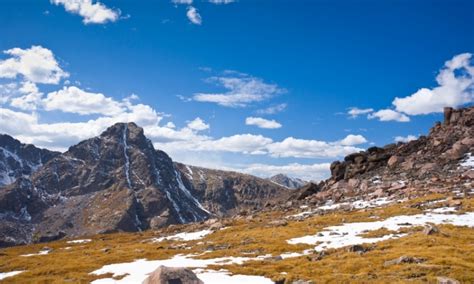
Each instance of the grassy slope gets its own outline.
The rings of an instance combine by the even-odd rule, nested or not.
[[[192,231],[204,228],[204,225],[175,226],[161,231],[150,231],[142,233],[122,233],[93,236],[93,241],[85,244],[67,244],[66,240],[47,243],[15,247],[0,250],[0,271],[27,270],[23,274],[4,279],[4,283],[62,283],[66,281],[73,283],[86,283],[98,277],[88,274],[106,264],[127,262],[142,258],[151,259],[165,259],[177,254],[203,253],[210,245],[226,247],[203,255],[203,259],[225,256],[254,256],[266,254],[276,255],[287,252],[298,252],[314,246],[302,245],[290,245],[285,242],[289,239],[315,233],[326,226],[337,225],[343,222],[374,221],[374,216],[384,219],[391,216],[423,213],[423,209],[416,205],[424,201],[441,197],[435,195],[386,207],[348,212],[336,212],[312,217],[300,222],[292,221],[286,226],[273,227],[268,224],[273,220],[278,220],[295,212],[267,212],[250,219],[231,220],[225,221],[228,228],[214,233],[200,240],[185,243],[172,241],[153,243],[147,241],[153,237],[160,236],[183,230]],[[427,236],[421,233],[419,228],[412,228],[408,236],[394,240],[390,240],[367,246],[371,249],[362,255],[342,249],[328,251],[320,260],[312,261],[307,256],[277,261],[252,261],[240,266],[232,265],[224,267],[235,273],[263,275],[276,280],[284,278],[288,281],[298,279],[313,280],[317,283],[324,282],[370,282],[385,283],[435,281],[437,276],[451,277],[467,283],[474,283],[474,229],[447,225],[439,226],[441,233]],[[403,255],[425,258],[427,261],[421,264],[405,264],[384,266],[385,261],[394,259]],[[46,245],[54,250],[48,255],[21,257],[22,254],[36,253]],[[474,199],[463,199],[460,211],[474,211]],[[380,231],[368,233],[379,236],[389,232]],[[437,207],[445,205],[438,202]],[[284,277],[281,272],[287,273]]]

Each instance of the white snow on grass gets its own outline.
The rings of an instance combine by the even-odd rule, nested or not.
[[[358,200],[351,202],[333,203],[332,201],[328,202],[324,205],[318,207],[312,210],[308,210],[294,215],[287,216],[287,218],[292,218],[307,217],[312,215],[321,210],[326,211],[336,210],[345,207],[349,207],[355,209],[374,208],[378,207],[395,202],[395,200],[390,200],[385,197],[383,198],[379,198],[371,200]]]
[[[461,167],[474,168],[474,155],[473,155],[470,153],[469,152],[466,156],[466,159],[461,163],[460,164]]]
[[[452,213],[457,211],[457,208],[455,207],[442,207],[440,208],[430,209],[426,210],[427,212],[436,213]]]
[[[68,244],[76,244],[87,243],[93,241],[90,239],[79,239],[75,240],[67,241]]]
[[[155,242],[161,242],[166,240],[181,241],[186,241],[197,240],[201,239],[207,235],[211,234],[214,231],[210,230],[202,230],[200,231],[188,233],[188,232],[179,233],[171,236],[157,238],[153,238],[152,241]]]
[[[392,217],[381,221],[367,222],[361,222],[347,223],[340,225],[327,227],[317,234],[300,237],[287,240],[288,244],[311,244],[309,245],[319,244],[314,248],[317,252],[332,248],[340,248],[351,245],[356,245],[366,243],[373,243],[389,239],[402,237],[407,234],[390,234],[376,238],[365,238],[360,235],[366,232],[377,230],[383,228],[397,232],[400,228],[408,226],[417,226],[424,225],[428,223],[441,224],[452,224],[456,226],[465,226],[474,227],[474,212],[470,212],[462,215],[448,214],[435,214],[431,213],[406,216],[405,215]]]
[[[220,271],[210,270],[196,269],[194,271],[199,279],[203,281],[206,284],[243,284],[241,283],[250,284],[271,284],[275,283],[270,279],[262,276],[238,275],[232,275],[226,270],[218,270]]]
[[[191,258],[197,255],[177,255],[169,259],[161,260],[150,260],[142,259],[127,263],[123,263],[107,265],[90,273],[90,274],[99,275],[111,273],[114,277],[126,275],[122,279],[118,280],[111,278],[98,279],[92,282],[94,284],[125,283],[140,283],[148,277],[148,274],[156,270],[159,266],[176,267],[199,268],[205,268],[210,265],[224,265],[235,264],[240,265],[247,261],[256,260],[263,260],[266,256],[260,256],[255,258],[241,257],[226,257],[211,259],[197,259]]]
[[[37,256],[41,255],[45,255],[51,252],[51,250],[47,249],[43,250],[42,250],[37,253],[29,254],[20,255],[20,256],[25,257]]]
[[[10,272],[0,272],[0,280],[17,275],[25,271],[12,271]]]

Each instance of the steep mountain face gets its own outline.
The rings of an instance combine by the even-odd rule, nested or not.
[[[4,135],[0,134],[0,187],[13,183],[17,178],[30,175],[40,167],[51,159],[60,153],[55,152],[44,149],[40,149],[30,144],[23,144],[19,141],[8,135]]]
[[[288,189],[281,186],[270,181],[245,174],[234,172],[209,169],[176,163],[177,167],[181,173],[182,179],[185,186],[197,194],[205,206],[218,217],[227,217],[236,214],[258,210],[268,205],[276,203],[289,197]]]
[[[8,245],[52,240],[68,236],[76,236],[119,231],[137,231],[162,227],[167,225],[202,221],[214,215],[224,215],[250,207],[245,198],[250,195],[252,208],[261,208],[268,195],[281,193],[285,190],[272,184],[267,190],[257,187],[241,188],[234,192],[232,187],[213,187],[214,181],[220,179],[209,174],[204,185],[192,183],[182,171],[182,166],[177,166],[165,152],[155,150],[151,142],[143,135],[143,129],[132,123],[118,123],[108,129],[98,137],[87,140],[69,148],[67,152],[57,155],[41,167],[29,177],[20,177],[13,183],[0,190],[0,245]]]
[[[268,180],[288,188],[292,189],[296,189],[301,187],[308,183],[307,182],[298,178],[292,178],[286,175],[282,174],[278,174],[269,178]]]
[[[337,161],[331,164],[331,178],[317,185],[313,184],[307,186],[294,195],[298,199],[304,199],[313,203],[320,203],[331,199],[335,201],[348,197],[356,196],[369,198],[374,197],[397,196],[401,198],[422,195],[428,193],[439,193],[455,191],[468,191],[474,187],[474,171],[472,167],[464,166],[462,162],[474,155],[474,107],[456,110],[446,107],[444,124],[439,122],[430,130],[429,135],[407,143],[390,144],[382,148],[376,147],[370,148],[366,151],[349,155],[342,161]]]

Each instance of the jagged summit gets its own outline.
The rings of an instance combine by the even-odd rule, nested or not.
[[[44,164],[54,157],[59,154],[58,152],[50,151],[46,149],[40,149],[30,144],[23,144],[19,141],[8,135],[0,134],[0,186],[2,186],[10,184],[20,177],[25,176],[29,176]]]

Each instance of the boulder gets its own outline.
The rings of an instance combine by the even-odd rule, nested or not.
[[[401,264],[406,263],[421,263],[425,261],[425,259],[421,258],[414,257],[408,256],[401,256],[399,258],[387,261],[385,261],[384,266],[388,266]]]
[[[156,270],[149,274],[149,276],[141,283],[146,284],[203,284],[203,282],[196,276],[192,270],[185,268],[180,268],[160,266]]]
[[[435,225],[431,224],[427,224],[424,229],[423,232],[423,234],[427,235],[431,235],[434,234],[439,233],[439,230]]]
[[[388,167],[392,168],[401,163],[404,161],[404,158],[399,156],[394,155],[392,156],[391,156],[387,163]]]

